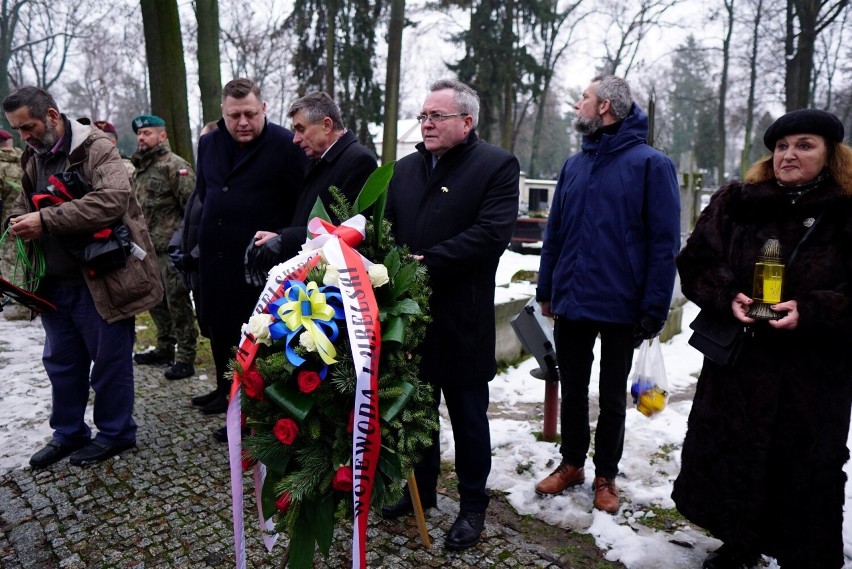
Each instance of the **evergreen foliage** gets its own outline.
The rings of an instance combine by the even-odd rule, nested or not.
[[[264,395],[261,400],[254,390],[250,396],[244,379],[241,395],[242,406],[250,434],[243,439],[244,459],[261,461],[268,469],[262,500],[264,515],[276,514],[276,531],[288,533],[290,538],[290,568],[311,567],[316,545],[324,555],[328,552],[335,520],[352,519],[352,493],[334,491],[333,481],[338,468],[352,461],[351,413],[353,409],[356,376],[344,319],[337,322],[341,328],[335,345],[337,362],[328,366],[325,378],[314,391],[299,393],[298,378],[300,370],[321,368],[318,355],[299,345],[295,352],[308,361],[298,368],[288,360],[279,341],[270,346],[261,345],[254,366],[263,379]],[[371,219],[366,228],[367,238],[358,249],[367,259],[382,260],[388,271],[389,282],[374,289],[383,336],[378,377],[381,446],[372,495],[372,507],[377,508],[399,499],[407,473],[419,458],[419,453],[431,444],[433,434],[439,427],[431,385],[421,382],[418,376],[419,357],[414,351],[423,340],[428,322],[428,301],[430,293],[426,271],[407,251],[397,249],[388,226],[377,233]],[[347,219],[356,214],[340,192],[332,187],[333,202],[330,208],[339,219]],[[298,423],[298,433],[290,444],[284,444],[273,432],[280,420]],[[322,263],[309,273],[306,281],[322,285],[327,267]],[[289,507],[276,509],[276,501],[289,494]],[[289,397],[284,406],[269,394],[273,393]],[[234,362],[235,371],[245,378],[253,370],[243,370]],[[402,333],[392,338],[383,337],[401,329]],[[381,215],[373,215],[388,225]]]

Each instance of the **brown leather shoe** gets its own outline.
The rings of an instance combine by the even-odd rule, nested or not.
[[[618,511],[619,507],[619,494],[614,480],[600,476],[594,478],[593,489],[595,493],[593,504],[596,509],[609,513],[614,513]]]
[[[583,484],[585,479],[583,467],[578,468],[563,461],[557,469],[535,486],[535,492],[539,495],[544,496],[561,494],[569,487]]]

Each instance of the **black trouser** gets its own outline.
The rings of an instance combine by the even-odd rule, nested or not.
[[[594,359],[593,349],[598,333],[601,338],[601,357],[599,387],[599,400],[600,410],[595,437],[594,463],[597,475],[613,479],[618,473],[618,466],[623,450],[627,384],[633,356],[633,325],[585,321],[571,321],[561,317],[556,319],[554,332],[562,392],[560,417],[562,442],[560,449],[563,459],[573,466],[580,467],[584,465],[590,444],[590,432],[588,394],[592,364]]]
[[[233,330],[229,330],[226,332],[221,332],[211,331],[210,338],[211,351],[214,362],[216,377],[216,388],[222,395],[229,396],[232,376],[229,370],[229,364],[231,359],[235,357],[236,351]]]
[[[455,449],[455,463],[460,499],[460,509],[464,511],[483,513],[487,508],[490,499],[485,485],[491,469],[491,456],[490,433],[487,412],[489,401],[489,388],[487,383],[477,385],[457,387],[434,387],[435,409],[440,405],[442,390],[452,426]],[[440,434],[437,430],[433,436],[433,445],[424,451],[422,459],[415,468],[415,476],[419,491],[424,500],[435,495],[438,477],[440,472]]]

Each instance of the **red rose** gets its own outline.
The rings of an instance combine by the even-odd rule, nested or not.
[[[275,503],[275,505],[279,512],[284,513],[288,510],[290,505],[291,499],[291,494],[288,492],[283,492],[278,498]]]
[[[244,472],[250,470],[253,466],[255,464],[256,460],[250,456],[248,450],[244,449],[242,452],[241,457],[242,469]]]
[[[353,485],[353,472],[351,466],[340,466],[336,472],[332,484],[332,488],[337,491],[342,492],[351,492]]]
[[[278,420],[273,429],[273,433],[280,442],[286,445],[292,444],[299,432],[299,428],[296,422],[288,418],[284,418]]]
[[[300,371],[297,379],[299,390],[303,393],[310,393],[319,387],[322,380],[317,372],[311,371]]]
[[[265,386],[263,378],[259,372],[253,367],[252,367],[242,375],[242,382],[244,386],[246,394],[250,397],[259,400],[263,400],[263,395]]]
[[[347,426],[347,430],[348,434],[353,432],[354,424],[354,407],[350,412]]]

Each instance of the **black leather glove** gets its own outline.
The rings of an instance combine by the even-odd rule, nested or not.
[[[639,347],[644,340],[652,339],[661,333],[666,321],[647,315],[642,315],[633,330],[634,348]]]
[[[169,265],[181,272],[185,272],[188,270],[186,266],[186,260],[188,256],[177,246],[169,246],[168,251]]]
[[[246,283],[253,286],[263,286],[266,282],[269,270],[274,266],[282,261],[282,244],[280,234],[260,246],[256,246],[254,236],[251,240],[245,251],[244,262],[244,275]]]

